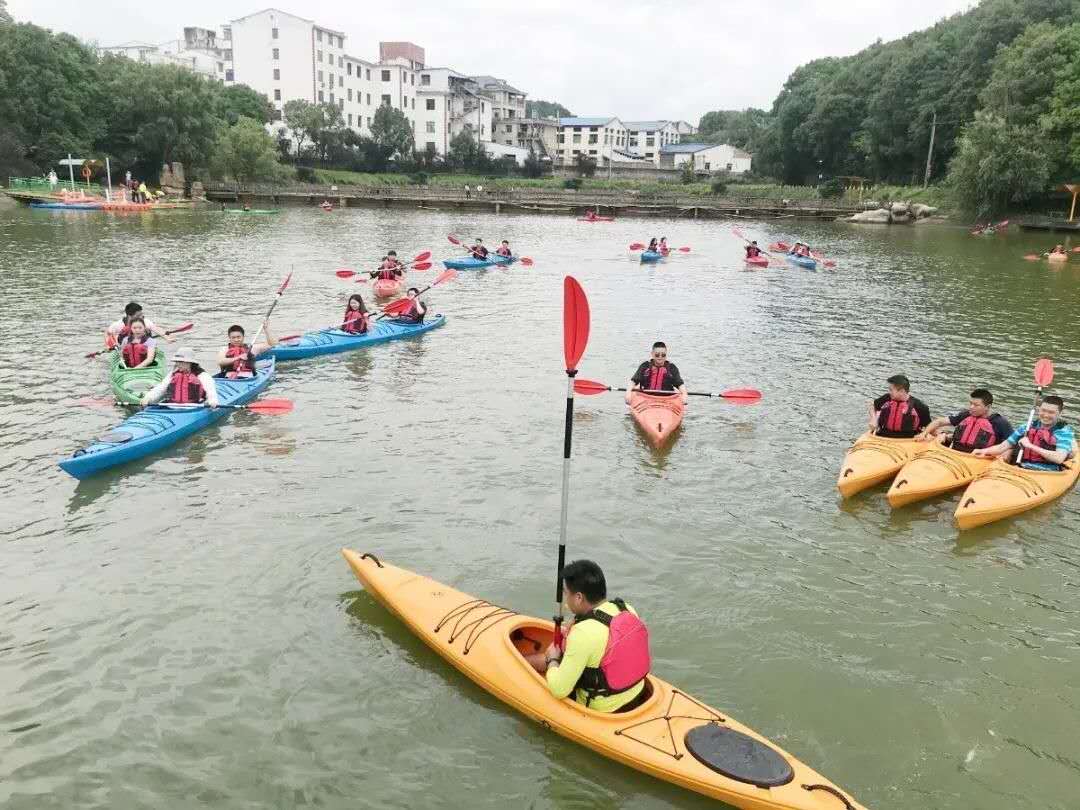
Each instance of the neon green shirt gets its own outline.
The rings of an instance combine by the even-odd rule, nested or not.
[[[586,667],[598,668],[605,651],[610,629],[598,621],[587,621],[573,626],[568,634],[562,659],[557,666],[553,664],[547,668],[546,678],[551,694],[560,699],[570,695]],[[602,712],[613,712],[637,697],[645,686],[644,681],[623,692],[610,696],[597,696],[587,703],[587,693],[579,688],[574,696],[576,701],[594,710]],[[615,617],[618,613],[618,607],[607,600],[595,609]],[[638,615],[632,606],[626,605],[629,611]]]

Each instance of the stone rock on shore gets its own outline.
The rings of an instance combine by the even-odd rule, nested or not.
[[[843,220],[854,223],[871,224],[890,224],[892,220],[890,211],[886,209],[877,209],[857,213]]]
[[[905,202],[894,202],[886,208],[884,207],[857,213],[843,220],[854,223],[871,224],[908,224],[935,214],[939,210],[934,207],[916,203],[912,204]]]

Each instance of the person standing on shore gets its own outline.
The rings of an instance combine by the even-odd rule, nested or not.
[[[469,184],[465,184],[464,188],[465,198],[467,199],[471,199],[471,189]]]

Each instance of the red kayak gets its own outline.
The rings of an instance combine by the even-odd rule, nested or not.
[[[773,251],[782,252],[786,252],[790,250],[790,246],[786,243],[781,242],[777,242],[769,245],[769,250]]]
[[[379,297],[391,297],[400,293],[403,286],[403,281],[396,279],[379,279],[374,282],[373,286],[374,294]]]
[[[577,221],[590,222],[610,222],[614,221],[614,217],[595,216],[597,217],[579,217]]]
[[[757,267],[767,267],[769,264],[769,259],[765,256],[757,256],[755,257],[747,257],[745,260],[746,264]]]

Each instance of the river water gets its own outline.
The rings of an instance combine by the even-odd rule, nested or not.
[[[989,384],[1003,413],[1018,422],[1027,415],[1033,359],[1046,352],[1056,360],[1056,392],[1077,403],[1080,258],[1059,269],[1019,258],[1050,239],[1020,234],[979,239],[945,226],[858,230],[839,224],[742,221],[744,230],[764,240],[800,235],[839,261],[836,272],[745,271],[727,222],[637,220],[593,225],[560,218],[397,211],[288,211],[274,218],[183,212],[157,215],[52,214],[0,208],[4,301],[0,319],[0,808],[374,807],[703,808],[710,802],[598,757],[524,720],[451,670],[362,591],[338,553],[345,544],[535,616],[549,613],[557,538],[565,377],[561,365],[561,278],[573,273],[591,298],[592,332],[581,375],[620,386],[661,337],[693,391],[754,385],[765,397],[753,408],[693,397],[681,433],[668,453],[651,452],[615,394],[577,400],[568,555],[601,561],[613,592],[630,599],[650,623],[656,673],[768,735],[873,808],[979,810],[1076,808],[1080,791],[1080,510],[1075,494],[1026,516],[959,536],[951,524],[954,497],[891,513],[880,488],[841,505],[834,486],[843,450],[864,427],[866,402],[893,372],[906,372],[935,414],[963,405],[974,384]],[[285,274],[295,275],[272,321],[278,333],[334,323],[347,293],[368,288],[335,278],[333,268],[363,266],[386,248],[451,256],[446,233],[507,239],[536,266],[465,274],[428,295],[448,325],[415,341],[281,367],[269,395],[294,400],[296,411],[281,418],[240,413],[147,461],[76,483],[55,462],[117,422],[117,412],[75,406],[76,398],[106,394],[105,365],[81,360],[131,297],[161,324],[198,323],[187,344],[209,359],[234,320],[254,330]],[[640,266],[624,246],[656,234],[693,250],[652,269]]]

